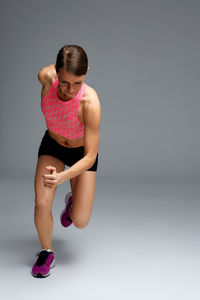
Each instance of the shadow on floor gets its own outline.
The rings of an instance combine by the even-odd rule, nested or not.
[[[9,268],[9,265],[17,265],[32,266],[36,259],[35,253],[41,249],[39,241],[36,239],[32,239],[24,238],[18,237],[20,238],[14,239],[1,240],[1,251],[6,254],[6,264]],[[75,253],[73,245],[66,242],[66,240],[57,239],[53,238],[52,241],[53,249],[55,254],[56,264],[68,265],[76,263],[80,259],[79,255]]]

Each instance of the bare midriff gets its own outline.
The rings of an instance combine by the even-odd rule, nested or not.
[[[60,135],[56,133],[51,131],[48,129],[49,134],[56,142],[65,147],[70,147],[72,148],[77,147],[84,146],[84,137],[81,137],[83,138],[73,140],[65,138],[65,137]]]

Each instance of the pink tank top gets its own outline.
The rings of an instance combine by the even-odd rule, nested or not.
[[[84,82],[82,86],[78,92],[73,99],[65,102],[59,99],[57,96],[58,78],[53,83],[47,94],[41,101],[41,107],[43,115],[44,115],[46,124],[48,129],[52,131],[69,139],[79,139],[84,136],[84,123],[81,123],[78,117],[78,110],[80,102],[87,86]]]

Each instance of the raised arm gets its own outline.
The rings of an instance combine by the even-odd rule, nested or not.
[[[53,82],[57,77],[56,68],[55,69],[55,64],[52,64],[42,68],[39,72],[38,75],[38,79],[40,82],[42,86],[41,97],[42,99],[45,96],[51,86]]]

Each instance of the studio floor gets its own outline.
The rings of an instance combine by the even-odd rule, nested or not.
[[[50,276],[44,279],[35,278],[30,274],[32,266],[36,259],[35,254],[40,249],[40,245],[34,224],[33,214],[34,204],[33,178],[25,178],[0,179],[1,200],[0,219],[0,254],[1,260],[0,299],[50,299],[85,299],[102,300],[106,299],[143,300],[200,300],[199,284],[200,272],[200,190],[199,181],[194,179],[182,180],[140,180],[106,179],[97,178],[94,206],[89,224],[86,228],[79,229],[72,225],[67,228],[61,227],[59,216],[64,207],[64,198],[69,189],[69,182],[58,186],[54,200],[53,206],[54,228],[52,245],[55,253],[56,265],[51,271]]]

